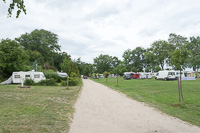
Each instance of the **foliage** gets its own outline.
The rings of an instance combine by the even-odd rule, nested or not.
[[[103,73],[105,71],[110,71],[111,69],[112,64],[111,66],[112,62],[112,56],[107,55],[103,55],[101,54],[100,56],[95,58],[94,61],[94,65],[96,69],[96,72],[101,73]]]
[[[4,74],[2,75],[5,77],[7,77],[11,75],[13,71],[21,71],[26,69],[26,65],[28,61],[29,57],[26,53],[24,49],[20,44],[13,40],[8,39],[4,40],[3,38],[0,43],[0,72]]]
[[[11,17],[12,15],[12,11],[15,9],[15,5],[17,8],[17,12],[16,17],[17,19],[22,11],[26,14],[26,8],[25,10],[24,0],[11,0],[8,10],[8,17]],[[2,1],[6,3],[6,0],[4,0]]]
[[[187,63],[190,68],[192,67],[194,71],[198,71],[196,70],[200,69],[200,38],[198,35],[195,39],[195,37],[190,37],[190,43],[187,43],[186,46],[189,51],[190,51],[189,57],[187,61]]]
[[[33,79],[25,79],[24,84],[25,85],[34,85],[35,83]]]
[[[161,69],[158,65],[155,69],[155,72],[157,72],[161,70]]]
[[[58,85],[54,79],[45,79],[47,80],[42,80],[37,83],[36,84],[36,85],[47,86],[57,86]]]
[[[60,46],[56,43],[58,43],[58,38],[57,34],[55,34],[49,31],[42,29],[40,30],[36,29],[31,32],[32,33],[27,33],[23,34],[18,38],[16,38],[16,41],[22,45],[25,49],[26,50],[33,51],[34,53],[38,52],[39,53],[35,54],[30,53],[30,55],[33,55],[32,59],[30,61],[36,60],[38,56],[41,57],[39,58],[41,59],[37,60],[39,64],[43,64],[47,62],[51,65],[53,65],[53,59],[56,52],[60,51]]]
[[[76,77],[70,77],[69,80],[69,86],[76,86],[80,83],[80,79]]]
[[[105,78],[109,78],[107,77],[111,74],[110,73],[106,71],[103,73],[104,77]]]

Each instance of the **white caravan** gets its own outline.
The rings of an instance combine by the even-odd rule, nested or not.
[[[38,82],[42,80],[45,80],[46,79],[43,73],[44,72],[37,72],[31,71],[25,72],[19,71],[21,72],[13,72],[12,77],[12,83],[21,83],[22,79],[24,81],[27,79],[32,79],[35,81],[33,82]]]
[[[68,77],[67,73],[61,72],[57,72],[58,76],[63,77]]]
[[[175,73],[175,71],[171,70],[173,71],[159,71],[156,76],[155,79],[169,80],[176,80],[177,79]]]
[[[141,72],[139,73],[140,75],[140,79],[147,79],[152,78],[152,73]]]

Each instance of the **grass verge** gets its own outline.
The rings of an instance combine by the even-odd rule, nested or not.
[[[166,81],[151,79],[140,79],[124,80],[123,78],[119,78],[119,84],[117,87],[116,83],[116,79],[114,78],[109,78],[107,83],[106,84],[106,80],[102,78],[103,79],[92,79],[95,81],[103,84],[109,87],[119,91],[134,99],[139,101],[144,102],[168,114],[176,117],[183,120],[200,127],[200,79],[199,79],[192,81],[184,81],[182,82],[183,86],[183,95],[185,100],[184,104],[178,102],[178,94],[177,81]]]
[[[7,133],[13,133],[30,132],[34,133],[45,132],[51,133],[62,132],[68,132],[69,128],[69,124],[73,116],[74,109],[74,105],[80,91],[81,85],[68,88],[59,86],[35,86],[28,88],[18,89],[16,85],[0,85],[0,132]]]

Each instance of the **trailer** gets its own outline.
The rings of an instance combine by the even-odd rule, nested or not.
[[[45,80],[46,79],[43,73],[44,72],[39,72],[31,71],[25,72],[19,71],[21,72],[13,72],[11,77],[7,80],[1,83],[2,84],[10,84],[15,83],[13,84],[17,83],[21,83],[25,81],[27,79],[31,79],[35,81],[33,82],[38,82],[42,80]]]
[[[12,83],[21,83],[22,81],[23,79],[23,81],[27,79],[31,79],[35,81],[33,82],[38,82],[42,80],[45,80],[46,79],[43,72],[39,72],[31,71],[25,72],[19,71],[21,72],[13,72],[12,75]]]

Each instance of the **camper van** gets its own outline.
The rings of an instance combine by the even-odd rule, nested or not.
[[[173,71],[159,71],[156,76],[155,79],[158,80],[156,79],[169,80],[176,80],[177,79],[175,73],[175,71],[171,70]]]
[[[42,80],[45,80],[46,79],[43,73],[44,72],[39,72],[30,71],[26,72],[13,72],[12,77],[12,83],[21,83],[22,79],[24,81],[26,79],[32,79],[35,81],[33,82],[38,82]]]

